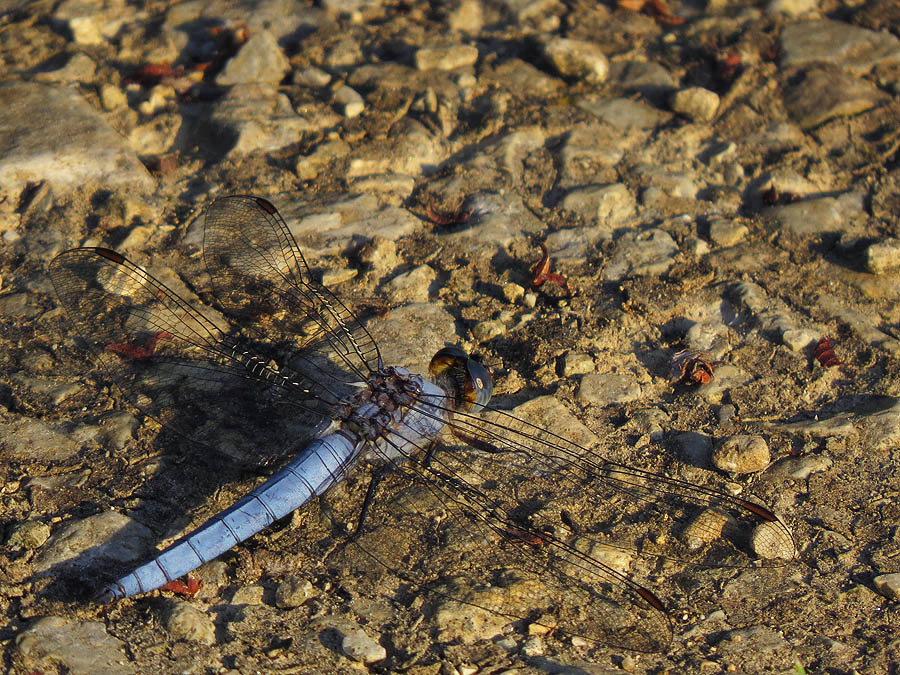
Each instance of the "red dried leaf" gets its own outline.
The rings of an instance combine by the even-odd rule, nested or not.
[[[186,583],[178,579],[170,581],[159,588],[162,590],[167,591],[186,597],[193,597],[199,590],[202,586],[202,581],[190,575],[186,575]]]
[[[171,339],[173,335],[165,331],[161,331],[150,336],[147,341],[146,346],[142,346],[134,343],[114,343],[106,346],[106,350],[116,353],[126,358],[137,360],[146,360],[150,358],[155,354],[157,345],[160,339]]]
[[[715,368],[719,366],[722,362],[712,360],[705,352],[686,349],[673,355],[670,370],[670,380],[674,385],[697,386],[708,383],[713,377]]]
[[[841,362],[835,354],[831,340],[827,337],[823,337],[816,345],[814,349],[814,354],[822,366],[826,368],[832,368],[841,365]]]
[[[571,291],[569,287],[567,278],[560,274],[550,272],[550,258],[548,250],[544,243],[540,243],[540,247],[542,252],[542,257],[538,263],[531,269],[531,286],[536,289],[548,281],[556,284],[564,289],[566,293],[571,295]]]

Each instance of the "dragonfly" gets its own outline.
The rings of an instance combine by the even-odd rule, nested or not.
[[[494,388],[490,369],[457,346],[446,346],[433,356],[426,376],[384,364],[378,345],[360,318],[336,294],[316,281],[284,219],[268,200],[243,195],[218,198],[207,208],[202,254],[211,287],[209,302],[190,300],[118,252],[102,247],[68,249],[50,262],[49,275],[69,318],[126,401],[189,438],[216,438],[212,445],[245,442],[251,453],[285,455],[283,466],[245,496],[101,590],[101,600],[112,601],[156,590],[192,571],[316,499],[322,503],[351,482],[358,488],[331,513],[336,522],[356,526],[333,529],[378,569],[398,580],[506,618],[604,644],[645,652],[665,650],[673,637],[670,613],[662,599],[639,580],[662,568],[781,565],[796,554],[791,531],[771,509],[751,498],[735,496],[708,485],[609,461],[597,451],[489,404]],[[313,441],[304,441],[303,430],[315,429]],[[322,556],[323,548],[309,547],[309,556]]]

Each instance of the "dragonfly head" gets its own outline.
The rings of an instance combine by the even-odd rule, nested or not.
[[[490,399],[493,389],[493,381],[487,368],[479,361],[470,357],[466,352],[458,347],[447,347],[438,351],[431,360],[429,371],[435,380],[449,387],[455,398],[456,407],[467,411],[476,412],[481,410]]]

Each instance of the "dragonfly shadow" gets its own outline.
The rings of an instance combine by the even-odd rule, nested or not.
[[[80,506],[91,514],[62,524],[36,557],[32,580],[42,585],[37,596],[44,601],[91,601],[105,585],[156,554],[157,549],[228,506],[274,470],[266,462],[276,463],[276,454],[238,455],[235,443],[201,442],[164,428],[152,441],[132,439],[121,452],[105,459],[97,450],[88,452],[85,462],[91,468],[89,480],[73,497],[81,500]],[[221,432],[220,440],[228,437],[227,428]],[[303,443],[308,439],[301,435],[296,442]],[[227,446],[230,454],[217,447]]]

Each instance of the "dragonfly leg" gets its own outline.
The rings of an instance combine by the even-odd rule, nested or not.
[[[389,464],[385,464],[376,470],[373,474],[369,482],[354,532],[352,533],[351,537],[356,537],[362,532],[364,523],[376,494],[378,486],[390,470],[393,465]]]

